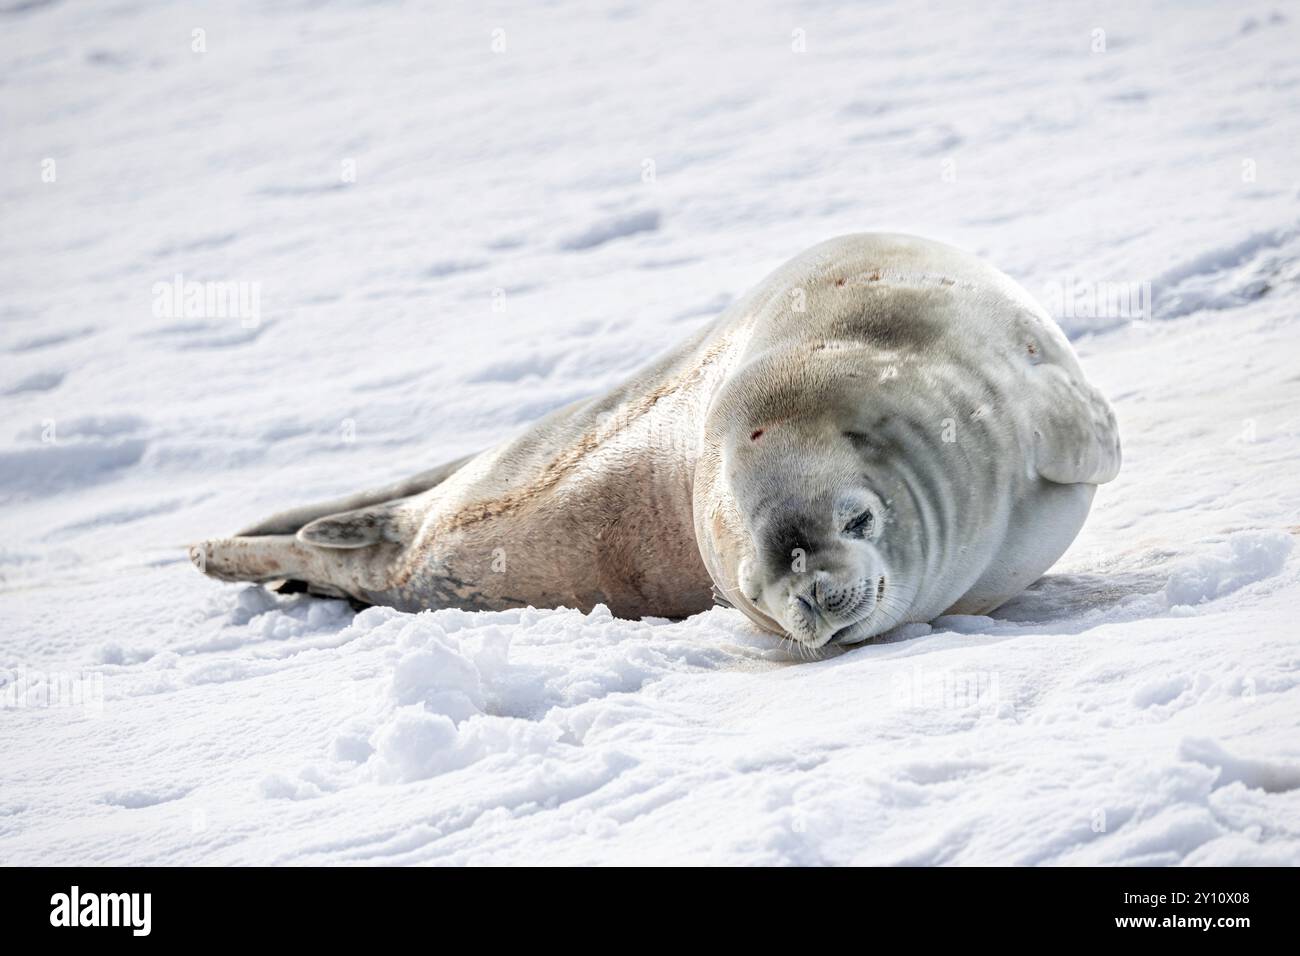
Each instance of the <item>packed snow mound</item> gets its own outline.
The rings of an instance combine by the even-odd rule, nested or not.
[[[460,768],[494,754],[546,756],[555,745],[580,739],[559,715],[587,701],[635,691],[676,668],[714,668],[728,658],[723,648],[673,640],[673,628],[651,622],[615,622],[606,608],[599,607],[586,616],[574,611],[543,613],[532,611],[469,614],[454,610],[405,615],[382,609],[367,610],[348,629],[367,633],[369,640],[391,639],[395,660],[385,691],[382,718],[370,731],[354,721],[335,739],[332,752],[352,762],[365,763],[375,779],[386,782],[422,779]],[[577,668],[566,652],[563,665],[545,650],[558,644],[579,657]],[[654,640],[636,640],[653,629],[661,631]],[[509,652],[512,640],[519,642],[513,661]]]
[[[1165,594],[1171,607],[1194,605],[1220,598],[1244,587],[1274,575],[1280,571],[1293,546],[1293,537],[1281,531],[1242,531],[1230,535],[1224,545],[1208,553],[1198,555],[1179,564],[1170,575]]]

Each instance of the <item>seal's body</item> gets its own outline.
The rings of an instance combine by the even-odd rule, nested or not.
[[[404,609],[607,605],[618,616],[682,616],[706,609],[718,593],[761,625],[813,647],[863,640],[902,622],[993,610],[1042,574],[1070,544],[1086,517],[1096,486],[1116,476],[1120,457],[1115,418],[1103,397],[1086,382],[1065,336],[1026,292],[993,267],[947,246],[906,236],[857,234],[819,244],[777,270],[700,333],[611,393],[561,409],[494,449],[372,493],[284,513],[230,538],[209,541],[191,552],[204,571],[227,580],[298,580],[316,591]]]

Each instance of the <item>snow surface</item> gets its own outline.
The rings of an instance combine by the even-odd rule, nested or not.
[[[7,863],[1300,863],[1300,556],[1292,545],[1300,519],[1300,169],[1300,13],[1272,2],[1061,4],[440,4],[430,10],[389,3],[67,4],[0,0],[0,507],[0,861]],[[1058,308],[1092,378],[1116,403],[1126,464],[1055,571],[996,615],[909,626],[872,645],[802,661],[727,609],[672,623],[557,610],[409,615],[214,583],[189,567],[183,546],[287,507],[385,482],[493,444],[550,409],[603,390],[707,321],[779,262],[823,238],[863,229],[916,232],[982,253],[1045,299],[1071,283],[1150,282],[1150,312],[1140,320]],[[258,320],[155,313],[155,285],[175,278],[260,284]]]

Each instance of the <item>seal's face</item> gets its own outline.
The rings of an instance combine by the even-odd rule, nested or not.
[[[779,623],[792,638],[811,647],[860,640],[872,633],[868,623],[880,620],[875,612],[885,604],[890,578],[888,563],[877,542],[888,517],[884,503],[869,487],[850,484],[808,500],[786,499],[779,508],[753,514],[750,523],[753,554],[742,560],[737,575],[744,594],[759,610]]]
[[[920,522],[914,499],[900,474],[888,466],[864,434],[844,427],[844,415],[830,414],[811,419],[777,422],[751,429],[729,449],[726,476],[747,539],[735,570],[739,602],[802,645],[812,648],[863,641],[900,623],[908,612],[924,558]]]

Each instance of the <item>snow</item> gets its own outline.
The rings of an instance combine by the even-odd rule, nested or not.
[[[628,5],[165,4],[130,0],[110,5],[0,3],[0,353],[0,680],[0,863],[621,863],[1300,864],[1300,645],[1296,636],[1300,439],[1300,172],[1300,23],[1273,2],[953,5],[797,3]],[[823,238],[863,229],[920,233],[984,255],[1058,310],[1092,379],[1114,400],[1126,445],[1122,476],[1100,490],[1085,532],[1049,576],[995,614],[907,625],[877,643],[808,660],[721,607],[684,621],[616,621],[605,609],[406,614],[216,583],[193,572],[183,546],[288,507],[382,483],[486,447],[561,404],[604,390],[705,323],[781,261]],[[240,284],[258,314],[192,314],[157,298],[175,280]],[[1139,318],[1105,307],[1105,283],[1151,291]]]

